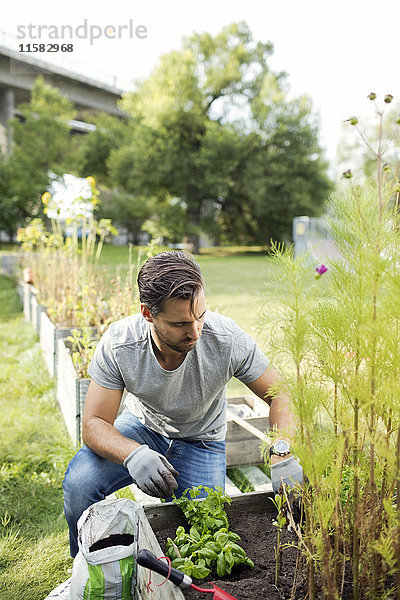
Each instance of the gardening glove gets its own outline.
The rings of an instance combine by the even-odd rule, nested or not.
[[[292,515],[295,523],[300,524],[302,521],[303,510],[302,512],[302,500],[301,493],[294,491],[294,489],[297,483],[303,484],[303,470],[300,464],[296,458],[292,456],[271,466],[271,480],[274,493],[279,493],[282,484],[286,487],[290,509]]]
[[[128,470],[133,480],[140,489],[148,495],[163,498],[170,497],[178,487],[176,478],[179,474],[167,460],[164,456],[155,451],[150,449],[148,445],[141,445],[128,455],[123,464]]]
[[[292,456],[284,460],[280,461],[273,465],[271,465],[271,480],[274,493],[278,493],[282,482],[286,487],[289,492],[295,486],[297,482],[302,483],[303,481],[303,470],[297,459],[293,456]]]

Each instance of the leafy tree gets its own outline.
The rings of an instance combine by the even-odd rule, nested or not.
[[[107,166],[107,162],[110,152],[121,145],[126,144],[129,133],[129,128],[124,120],[114,116],[103,113],[97,114],[87,115],[87,121],[94,125],[95,129],[80,137],[78,149],[76,149],[77,167],[76,169],[79,176],[85,177],[89,175],[95,177],[96,181],[104,185],[109,186],[109,174]]]
[[[122,227],[126,228],[130,242],[137,245],[139,242],[139,234],[143,229],[143,225],[153,212],[153,205],[152,200],[144,196],[136,196],[120,190],[113,190],[111,191],[100,188],[101,198],[101,204],[98,211],[100,217],[110,219],[117,228]]]
[[[183,48],[164,55],[148,79],[139,84],[135,92],[124,96],[122,107],[130,116],[130,142],[111,151],[107,164],[112,182],[122,186],[131,193],[140,193],[160,198],[177,197],[186,205],[186,227],[196,252],[199,247],[199,235],[202,230],[234,236],[249,240],[264,239],[269,235],[281,236],[288,226],[299,205],[303,209],[320,205],[325,198],[328,185],[317,142],[316,127],[310,123],[311,107],[302,101],[288,103],[284,87],[284,73],[275,74],[269,69],[268,60],[272,52],[272,45],[254,41],[248,26],[242,22],[225,27],[215,38],[207,33],[194,35],[183,40]],[[274,217],[279,226],[272,223],[265,228],[265,220]]]
[[[180,243],[187,235],[186,218],[187,206],[178,198],[173,198],[167,197],[163,199],[157,198],[153,198],[150,204],[153,213],[143,225],[143,230],[148,232],[157,243],[162,245],[167,243],[176,244]]]
[[[18,204],[18,197],[12,195],[10,191],[10,169],[5,157],[0,155],[0,230],[5,231],[8,235],[11,241],[19,223]]]
[[[48,186],[50,170],[59,175],[63,174],[72,158],[69,153],[71,149],[69,120],[75,116],[73,106],[69,99],[56,88],[46,83],[40,75],[36,80],[33,87],[30,102],[18,105],[19,117],[11,120],[13,136],[13,144],[12,153],[8,160],[9,183],[8,198],[14,198],[15,216],[19,222],[30,216],[36,215],[41,207],[41,196]]]
[[[253,189],[254,214],[259,222],[263,223],[263,228],[258,227],[254,234],[258,241],[267,243],[271,240],[291,239],[292,218],[300,214],[311,216],[319,214],[332,186],[326,175],[326,166],[318,141],[318,128],[312,114],[310,101],[304,96],[291,101],[271,103],[271,108],[264,114],[254,111],[262,132],[262,142],[257,154],[255,168],[257,172],[252,174],[252,167],[250,173]],[[263,107],[269,106],[265,98]]]

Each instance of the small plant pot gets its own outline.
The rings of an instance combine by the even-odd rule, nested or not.
[[[56,377],[56,370],[58,346],[58,340],[72,335],[72,330],[82,330],[82,328],[76,327],[64,327],[56,326],[45,312],[42,312],[40,316],[40,327],[39,331],[40,341],[40,345],[43,353],[43,357],[49,373],[52,377]],[[97,328],[90,328],[94,337],[97,333]]]
[[[24,282],[28,284],[33,284],[34,282],[33,276],[33,272],[31,268],[29,267],[25,267],[22,271],[22,277]]]

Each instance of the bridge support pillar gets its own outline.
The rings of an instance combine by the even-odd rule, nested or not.
[[[7,154],[11,152],[11,132],[8,121],[14,117],[15,105],[15,94],[13,89],[0,89],[0,149],[3,153]]]

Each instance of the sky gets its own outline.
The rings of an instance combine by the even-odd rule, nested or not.
[[[69,25],[74,28],[85,23],[102,31],[100,39],[73,39],[73,52],[64,55],[44,52],[40,57],[46,60],[67,58],[86,70],[97,69],[131,81],[147,77],[158,61],[161,54],[180,47],[182,37],[205,31],[215,34],[231,22],[246,20],[256,40],[272,42],[275,49],[269,63],[273,71],[286,71],[292,95],[308,94],[311,98],[314,110],[319,116],[321,127],[320,140],[328,159],[334,165],[337,147],[343,139],[343,130],[354,136],[343,123],[351,116],[369,116],[372,112],[367,95],[374,90],[381,99],[387,92],[400,100],[399,38],[400,4],[399,0],[330,0],[287,0],[283,2],[268,0],[202,0],[198,2],[179,0],[147,0],[139,3],[132,0],[115,0],[107,3],[91,0],[70,0],[66,2],[19,0],[7,6],[0,19],[0,30],[15,36],[15,44],[43,41],[56,41],[45,37],[51,26]],[[42,40],[37,40],[39,24],[49,27],[42,29]],[[108,27],[109,38],[103,33]]]

